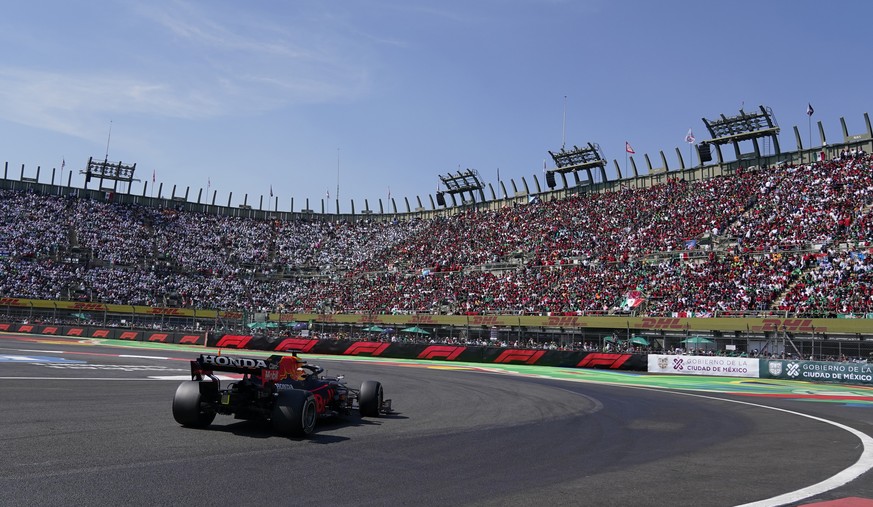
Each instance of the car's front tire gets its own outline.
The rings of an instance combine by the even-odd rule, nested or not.
[[[308,391],[297,389],[279,391],[271,416],[272,427],[280,435],[301,437],[311,434],[314,430],[318,415],[314,395]]]
[[[362,383],[358,400],[360,414],[364,417],[378,417],[383,401],[383,390],[381,382],[369,380]]]
[[[200,428],[204,428],[210,425],[214,420],[216,413],[208,404],[204,404],[199,381],[187,381],[179,385],[174,396],[172,408],[174,419],[180,424],[187,427]]]

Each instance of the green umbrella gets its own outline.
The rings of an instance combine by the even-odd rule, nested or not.
[[[648,340],[644,337],[640,336],[635,336],[630,339],[630,342],[633,344],[645,346],[649,346],[650,344]]]
[[[614,343],[616,342],[616,338],[613,336],[606,336],[604,339],[605,342],[610,343]]]
[[[363,329],[363,331],[368,332],[383,332],[385,328],[382,328],[376,325],[372,325]]]
[[[86,319],[90,319],[90,315],[83,313],[73,313],[71,316],[82,320]]]
[[[689,345],[693,345],[710,344],[715,343],[711,340],[703,337],[697,336],[693,336],[695,337],[690,337],[685,339],[680,342]]]
[[[400,331],[404,332],[420,334],[424,334],[427,335],[431,333],[417,326],[412,326],[414,327],[405,328]]]
[[[248,326],[248,327],[253,329],[258,328],[258,329],[267,328],[274,328],[278,327],[278,324],[274,322],[253,322],[246,325]]]

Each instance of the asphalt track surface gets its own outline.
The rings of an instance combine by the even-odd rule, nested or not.
[[[582,382],[542,377],[549,369],[532,367],[500,370],[433,363],[413,364],[367,360],[308,359],[333,375],[344,374],[352,387],[369,378],[381,381],[397,413],[371,420],[355,416],[319,423],[316,433],[305,440],[275,437],[267,424],[218,416],[210,429],[198,430],[180,427],[170,414],[173,393],[199,351],[177,348],[124,348],[97,341],[0,335],[0,505],[300,505],[312,503],[338,505],[695,505],[786,504],[772,498],[830,480],[825,490],[787,504],[800,505],[849,497],[873,498],[873,472],[867,471],[840,487],[831,477],[870,459],[869,435],[873,434],[873,390],[799,383],[774,388],[750,382],[751,396],[738,381],[721,394],[704,380],[694,379],[702,389],[677,381],[678,388],[664,388],[673,379],[603,372],[576,375]],[[842,424],[843,429],[800,413]],[[869,505],[862,499],[845,505]]]

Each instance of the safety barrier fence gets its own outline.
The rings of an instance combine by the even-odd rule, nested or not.
[[[296,352],[327,355],[436,360],[493,364],[520,364],[572,368],[594,368],[685,375],[720,376],[807,381],[861,385],[873,385],[873,364],[867,363],[811,361],[803,360],[745,358],[741,357],[615,353],[458,345],[397,343],[377,341],[324,340],[301,337],[273,337],[258,335],[212,334],[204,332],[172,332],[92,326],[43,325],[8,323],[0,323],[0,331],[43,335],[196,345],[225,349],[273,351],[279,353]]]
[[[645,354],[625,354],[578,351],[545,350],[461,345],[397,343],[377,341],[323,340],[300,337],[292,338],[273,338],[262,336],[226,334],[222,336],[210,336],[207,343],[211,347],[226,349],[250,349],[283,352],[297,351],[303,353],[350,356],[365,356],[402,359],[422,359],[495,364],[521,364],[576,368],[602,368],[645,371]]]
[[[207,333],[203,332],[177,332],[131,329],[110,327],[33,324],[7,323],[0,323],[0,331],[19,333],[72,337],[112,339],[126,341],[154,342],[193,345],[205,345]]]

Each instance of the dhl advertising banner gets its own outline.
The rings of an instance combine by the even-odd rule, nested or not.
[[[356,314],[274,313],[269,316],[270,321],[287,322],[304,322],[366,326],[377,325],[384,327],[430,326],[476,327],[480,328],[545,327],[569,329],[625,329],[690,333],[711,331],[754,333],[772,332],[807,333],[873,334],[873,319],[848,319],[761,317],[709,317],[705,318],[677,317],[578,316],[552,315],[539,316],[527,315],[407,315]]]
[[[777,333],[782,332],[805,334],[873,334],[873,318],[821,318],[749,317],[740,316],[696,318],[682,314],[669,317],[640,317],[593,315],[433,315],[427,314],[405,315],[359,314],[281,313],[270,313],[268,319],[272,322],[297,322],[370,326],[374,325],[395,327],[420,326],[443,326],[489,328],[514,328],[543,327],[567,329],[620,329],[690,333],[703,332]],[[187,318],[236,320],[245,316],[239,311],[222,311],[211,309],[174,308],[122,305],[90,302],[55,301],[7,297],[1,297],[0,307],[42,309],[105,313],[125,315],[143,315]]]
[[[711,356],[672,355],[649,354],[648,359],[648,372],[685,375],[697,375],[743,377],[759,378],[759,359],[731,357]]]
[[[810,361],[788,360],[767,360],[761,359],[761,378],[772,378],[818,382],[841,383],[857,385],[873,385],[873,364],[865,363],[845,363]]]
[[[104,313],[127,315],[135,314],[141,315],[194,318],[208,319],[213,318],[238,319],[242,317],[242,312],[237,312],[193,309],[189,308],[175,308],[112,304],[88,302],[56,301],[4,297],[0,299],[0,307],[4,306],[22,308],[30,308]]]

